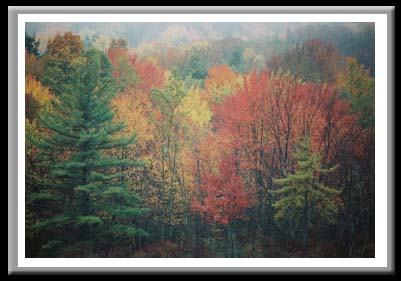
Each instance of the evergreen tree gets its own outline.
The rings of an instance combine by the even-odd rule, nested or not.
[[[114,92],[111,65],[106,56],[99,51],[92,49],[85,52],[78,67],[70,74],[70,83],[64,86],[65,91],[59,93],[56,100],[52,105],[52,110],[39,121],[51,132],[51,136],[42,136],[35,144],[40,149],[42,165],[49,170],[48,182],[40,193],[48,200],[59,200],[59,211],[35,224],[32,229],[43,239],[42,255],[47,256],[51,253],[55,256],[93,256],[102,252],[110,255],[114,247],[122,246],[132,242],[132,237],[148,235],[145,231],[134,225],[136,219],[145,213],[147,209],[138,207],[141,200],[130,188],[130,182],[122,179],[122,175],[116,171],[121,167],[139,165],[139,162],[107,156],[105,152],[132,144],[135,140],[134,136],[118,139],[112,135],[125,127],[123,123],[116,124],[113,120],[114,114],[109,105]]]
[[[283,186],[274,192],[281,197],[272,205],[278,210],[275,216],[276,221],[282,219],[287,220],[290,236],[298,238],[300,237],[305,246],[309,238],[309,233],[314,221],[323,220],[333,224],[337,213],[337,205],[334,199],[340,192],[338,189],[328,187],[318,180],[322,175],[332,172],[338,167],[324,169],[321,167],[319,155],[312,153],[310,147],[309,136],[305,136],[300,141],[294,154],[297,161],[297,168],[294,174],[289,173],[285,173],[286,178],[280,179],[273,179],[273,183]]]
[[[240,74],[243,70],[244,64],[244,58],[242,54],[242,52],[240,48],[236,48],[228,59],[228,64],[235,72],[239,72]]]
[[[25,33],[25,48],[28,53],[28,54],[32,54],[36,57],[40,56],[39,55],[39,51],[38,48],[40,44],[40,40],[36,40],[35,35],[31,36],[29,34]]]
[[[207,76],[207,72],[209,65],[207,54],[207,51],[199,48],[193,48],[192,47],[191,52],[189,57],[187,66],[182,74],[183,77],[185,77],[189,74],[193,79],[202,80]]]

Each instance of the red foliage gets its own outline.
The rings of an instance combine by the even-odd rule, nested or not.
[[[231,156],[226,157],[220,162],[218,174],[208,173],[204,173],[202,176],[202,184],[199,191],[199,198],[197,198],[193,204],[193,210],[199,212],[204,220],[209,223],[217,222],[226,225],[230,223],[234,219],[239,218],[242,216],[244,209],[252,205],[252,194],[246,190],[241,177],[236,172],[236,168],[235,157]]]
[[[245,76],[243,80],[243,87],[237,90],[235,94],[226,97],[221,104],[216,104],[213,109],[214,115],[214,127],[218,129],[222,135],[235,135],[238,140],[242,140],[247,137],[249,130],[249,124],[255,125],[262,118],[263,110],[261,101],[266,90],[269,79],[269,74],[265,72],[258,76],[255,72],[249,76]]]
[[[117,60],[121,58],[126,57],[128,53],[128,49],[127,48],[119,47],[115,47],[107,49],[106,54],[109,59],[113,65],[114,64],[115,64]]]
[[[199,144],[200,159],[204,168],[208,165],[212,167],[223,157],[217,153],[211,154],[210,150],[214,147],[219,151],[236,154],[238,158],[238,168],[243,173],[251,174],[255,171],[265,179],[281,169],[292,169],[294,162],[292,158],[294,148],[300,137],[306,134],[310,135],[312,150],[321,154],[327,163],[331,161],[345,141],[354,134],[356,117],[349,114],[349,103],[340,97],[333,84],[302,83],[290,76],[283,74],[274,76],[267,71],[259,73],[254,73],[244,76],[242,86],[237,88],[233,94],[224,98],[221,104],[215,104],[213,111],[213,124],[214,136],[204,139],[205,145]],[[260,180],[256,185],[262,185],[258,188],[264,188]]]
[[[140,78],[140,87],[143,92],[148,93],[154,88],[160,88],[164,85],[165,79],[165,74],[164,76],[165,71],[162,67],[148,60],[137,60],[133,65],[135,66],[137,73]]]
[[[128,49],[123,47],[115,47],[107,49],[107,55],[113,65],[121,58],[126,58],[131,66],[133,66],[137,75],[139,76],[140,80],[137,86],[137,88],[145,93],[149,94],[153,88],[162,88],[164,84],[165,80],[165,69],[149,60],[142,60],[138,59],[138,55],[135,53],[129,53]]]

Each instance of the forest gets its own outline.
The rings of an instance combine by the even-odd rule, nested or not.
[[[374,23],[165,23],[26,23],[25,43],[25,256],[33,258],[359,258],[375,256],[375,114]]]

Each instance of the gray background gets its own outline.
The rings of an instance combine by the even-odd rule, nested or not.
[[[148,7],[61,7],[26,7],[8,6],[8,13],[8,155],[8,274],[22,274],[55,273],[61,274],[76,273],[120,273],[124,274],[135,273],[243,273],[337,273],[378,273],[395,274],[394,259],[394,179],[394,57],[394,15],[395,7],[359,7],[355,6],[345,7],[282,7],[278,6],[270,7]],[[167,268],[157,267],[157,263],[154,268],[117,268],[113,267],[107,268],[48,268],[44,267],[32,268],[17,267],[17,242],[18,237],[17,216],[18,210],[17,201],[18,171],[17,138],[25,136],[18,136],[17,131],[18,109],[17,96],[18,77],[17,62],[17,54],[18,14],[24,14],[91,13],[126,14],[157,13],[161,14],[174,13],[178,14],[195,13],[211,13],[262,14],[300,14],[304,13],[313,14],[333,14],[337,13],[348,14],[388,14],[387,28],[388,36],[387,49],[388,75],[387,79],[388,87],[387,91],[388,99],[387,111],[388,141],[387,151],[388,159],[387,210],[388,228],[387,232],[388,238],[387,252],[388,256],[388,265],[384,268],[363,268],[351,267],[343,268],[339,267],[331,268],[298,267],[276,268],[269,267],[241,268],[187,268],[173,267]]]

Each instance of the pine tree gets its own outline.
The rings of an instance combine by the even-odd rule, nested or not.
[[[337,168],[337,166],[327,169],[322,169],[319,155],[311,152],[309,136],[305,136],[300,141],[294,153],[295,158],[297,161],[297,168],[294,174],[289,173],[285,173],[286,178],[280,179],[273,179],[273,183],[283,186],[274,192],[280,197],[273,205],[277,211],[275,215],[275,220],[287,220],[290,236],[300,237],[304,244],[308,243],[310,229],[312,228],[314,221],[318,219],[333,223],[336,216],[338,207],[334,199],[341,192],[337,189],[328,187],[318,180],[323,175],[332,172]]]
[[[25,33],[25,48],[28,53],[28,54],[32,54],[36,57],[37,57],[39,56],[39,52],[38,47],[39,49],[40,41],[38,40],[36,40],[35,35],[31,36],[29,34]]]
[[[114,91],[111,65],[106,56],[98,51],[92,49],[84,52],[79,66],[70,75],[70,82],[64,86],[65,91],[59,93],[52,105],[52,110],[40,119],[43,126],[51,132],[51,136],[43,136],[35,142],[40,151],[42,165],[49,170],[48,180],[41,194],[48,194],[51,201],[59,197],[60,211],[36,223],[32,228],[43,238],[42,255],[67,256],[95,255],[102,251],[110,256],[114,246],[121,246],[126,242],[132,242],[133,237],[148,235],[145,231],[134,225],[135,219],[143,215],[148,209],[138,207],[141,200],[130,188],[130,182],[122,179],[122,174],[117,172],[122,167],[139,165],[139,162],[105,155],[110,149],[119,148],[132,144],[135,140],[135,136],[117,139],[112,135],[124,128],[124,124],[113,122],[114,114],[110,104]]]

